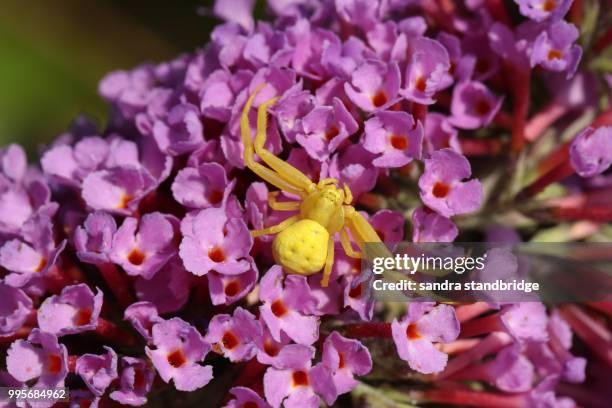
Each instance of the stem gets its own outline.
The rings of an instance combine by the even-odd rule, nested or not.
[[[568,107],[554,100],[544,108],[544,109],[533,116],[526,125],[525,130],[525,138],[531,142],[535,140],[548,128],[568,111]]]
[[[569,304],[559,309],[562,316],[572,328],[575,333],[601,358],[610,366],[612,366],[612,333],[603,325],[581,309],[575,305]]]
[[[391,338],[392,336],[391,327],[389,323],[378,323],[373,322],[369,323],[362,323],[352,324],[344,326],[345,336],[349,337],[358,338]]]
[[[436,389],[423,392],[417,392],[409,394],[414,398],[426,402],[476,407],[495,408],[520,408],[525,406],[526,401],[524,395],[504,395],[491,393],[483,391],[474,391],[453,389],[445,390],[434,390]]]
[[[606,314],[610,317],[612,317],[612,302],[588,302],[587,304],[591,307],[597,310]]]
[[[494,314],[466,322],[467,323],[462,324],[460,336],[461,338],[472,337],[488,333],[499,331],[505,331],[500,321],[498,312]]]
[[[136,339],[128,332],[124,330],[118,326],[114,323],[102,318],[98,318],[97,325],[95,331],[97,334],[113,342],[126,345],[127,346],[134,346],[136,343]]]
[[[496,139],[475,139],[471,138],[459,137],[459,141],[461,148],[463,154],[467,156],[485,156],[496,155],[500,153],[502,149],[502,144],[500,140]]]
[[[553,216],[558,220],[589,220],[597,222],[608,222],[612,221],[612,208],[608,206],[593,206],[585,208],[568,208],[558,207],[553,209]]]
[[[517,202],[533,197],[545,189],[545,188],[554,183],[562,180],[572,175],[575,171],[568,160],[567,160],[549,171],[536,180],[531,184],[523,189],[516,197]]]
[[[123,307],[127,307],[135,301],[130,290],[131,284],[130,286],[126,275],[120,273],[115,264],[111,263],[97,264],[97,266],[100,272],[112,292]]]
[[[484,302],[474,302],[476,303],[462,305],[456,308],[456,316],[459,322],[462,323],[466,322],[492,309],[488,303]]]

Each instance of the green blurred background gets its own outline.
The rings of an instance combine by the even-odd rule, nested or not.
[[[107,107],[97,95],[97,82],[110,70],[129,68],[146,61],[157,62],[172,58],[180,53],[190,51],[206,43],[211,29],[219,21],[205,11],[212,8],[212,0],[179,0],[173,1],[139,0],[0,0],[0,145],[15,142],[23,143],[32,157],[38,144],[47,142],[62,132],[76,115],[85,113],[104,123]]]

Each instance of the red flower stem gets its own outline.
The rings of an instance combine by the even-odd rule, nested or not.
[[[576,305],[568,304],[559,309],[562,316],[581,339],[585,343],[601,358],[610,366],[612,366],[612,333],[602,324],[593,318]]]
[[[610,317],[612,317],[612,302],[588,302],[587,304],[591,307],[597,310],[606,314]]]
[[[29,327],[24,326],[19,329],[12,335],[4,337],[0,337],[0,345],[7,345],[12,343],[16,340],[26,338],[28,337],[32,329],[32,327],[27,326]]]
[[[463,137],[459,137],[459,141],[461,148],[463,154],[467,156],[485,156],[496,155],[500,153],[502,149],[502,144],[500,140],[496,139],[478,139]]]
[[[511,115],[504,111],[500,110],[496,115],[493,120],[494,123],[505,128],[510,129],[512,128],[513,119]]]
[[[74,355],[70,355],[69,354],[67,364],[68,362],[68,370],[72,373],[74,373],[76,368],[76,361],[78,358],[78,356]]]
[[[576,172],[568,160],[567,160],[549,171],[536,180],[531,184],[523,189],[516,197],[517,202],[533,197],[545,189],[545,188],[554,183],[562,180],[570,176]]]
[[[491,306],[485,302],[474,302],[476,303],[467,304],[459,306],[455,309],[457,319],[460,323],[464,323],[488,311],[492,310]]]
[[[122,329],[114,323],[102,318],[98,318],[97,325],[95,331],[97,334],[113,342],[121,344],[128,346],[133,346],[136,344],[136,340],[132,334]]]
[[[413,103],[412,108],[412,114],[415,120],[416,121],[420,121],[423,127],[424,125],[425,127],[425,122],[428,110],[428,106],[423,104]]]
[[[111,263],[97,264],[98,269],[116,298],[123,307],[127,307],[135,301],[130,290],[131,286],[125,274],[120,273],[115,264]]]
[[[352,324],[344,326],[344,332],[345,336],[349,337],[358,338],[391,338],[392,336],[391,327],[389,323],[380,323],[372,322],[370,323],[362,323]]]
[[[568,107],[555,100],[546,106],[543,110],[532,116],[526,125],[525,130],[525,139],[531,142],[535,140],[548,128],[568,111]]]
[[[439,349],[446,354],[452,355],[462,353],[474,347],[479,344],[481,340],[476,338],[470,339],[459,339],[449,343],[442,343],[438,344]]]
[[[461,370],[466,367],[479,361],[484,357],[499,350],[512,342],[512,338],[508,334],[501,332],[495,332],[490,334],[473,347],[458,355],[449,361],[445,369],[442,373],[432,376],[432,379],[437,380],[445,379],[451,375]]]
[[[512,27],[513,25],[503,1],[504,0],[486,0],[485,5],[488,11],[494,19],[503,23],[508,26]]]
[[[513,120],[511,145],[513,153],[518,153],[523,149],[525,142],[525,128],[528,114],[530,97],[530,86],[531,70],[509,66],[509,78],[512,78],[512,82],[509,86],[513,96]]]
[[[604,392],[600,395],[592,390],[586,389],[582,384],[579,386],[560,381],[555,388],[555,390],[558,394],[570,397],[581,407],[604,407],[609,406],[609,399],[604,396]]]
[[[612,207],[605,205],[601,206],[592,206],[584,208],[570,208],[560,207],[554,208],[552,213],[554,218],[557,220],[573,221],[574,220],[587,220],[601,223],[604,222],[608,222],[612,221]]]
[[[476,391],[456,389],[447,389],[441,390],[437,389],[433,389],[423,392],[411,393],[411,396],[418,400],[431,403],[457,405],[464,406],[468,405],[472,407],[499,408],[522,408],[527,406],[524,395],[506,395],[498,394],[482,391]]]
[[[447,378],[448,380],[461,381],[482,381],[487,382],[490,380],[491,376],[489,371],[492,360],[484,363],[470,365],[454,373]]]
[[[505,331],[501,323],[499,318],[499,314],[496,313],[494,314],[466,322],[461,326],[461,330],[460,337],[465,338],[472,337],[497,331]]]
[[[569,158],[569,152],[570,142],[566,142],[557,148],[538,164],[538,172],[541,176],[546,173],[570,159]]]

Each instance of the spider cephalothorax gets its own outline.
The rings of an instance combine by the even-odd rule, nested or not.
[[[241,131],[244,148],[244,163],[261,178],[283,191],[299,197],[297,201],[277,202],[278,190],[269,194],[268,201],[271,208],[280,211],[296,211],[297,213],[278,224],[265,229],[252,231],[253,236],[276,234],[272,247],[275,260],[289,272],[304,275],[311,275],[323,270],[322,286],[327,286],[334,261],[334,235],[338,232],[343,249],[352,258],[363,258],[363,243],[368,242],[382,242],[377,234],[365,218],[351,206],[352,194],[347,185],[339,186],[338,180],[329,178],[315,183],[299,170],[288,163],[280,159],[264,148],[267,124],[267,108],[277,102],[276,97],[261,104],[258,109],[257,131],[254,143],[251,137],[251,133],[248,115],[256,95],[266,84],[262,84],[247,100],[241,118]],[[361,251],[354,251],[347,230],[359,247]],[[254,157],[255,152],[265,164],[255,161]]]

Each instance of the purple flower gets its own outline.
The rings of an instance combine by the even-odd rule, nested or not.
[[[0,167],[1,173],[14,182],[18,182],[25,176],[27,169],[27,158],[24,150],[20,145],[10,144],[7,147],[0,149]]]
[[[449,118],[441,114],[434,112],[427,113],[427,118],[424,129],[424,150],[429,155],[435,151],[446,148],[450,148],[458,153],[462,153],[458,137],[458,131],[449,123]]]
[[[134,406],[139,406],[144,405],[147,401],[146,395],[151,389],[155,376],[154,370],[150,368],[145,360],[131,357],[123,357],[121,360],[122,369],[120,377],[120,383],[118,389],[110,393],[110,398],[122,404]]]
[[[215,119],[221,122],[226,122],[230,119],[232,110],[236,97],[250,82],[253,76],[252,72],[245,70],[239,70],[233,75],[225,69],[219,69],[210,74],[206,80],[201,93],[200,109],[203,116]]]
[[[282,370],[270,366],[264,376],[264,392],[267,400],[273,408],[278,408],[282,406],[286,408],[316,408],[320,406],[319,394],[329,406],[334,403],[337,395],[332,376],[328,368],[322,362],[312,367],[311,360],[314,355],[314,348],[310,347],[310,357],[304,360],[301,352],[298,359],[287,356],[288,360]]]
[[[163,320],[159,315],[156,306],[150,302],[144,301],[134,303],[127,307],[124,313],[124,319],[130,322],[134,328],[138,331],[149,344],[152,340],[152,327],[156,324],[162,322]]]
[[[161,151],[167,154],[175,156],[194,151],[203,144],[203,127],[199,117],[199,113],[197,107],[189,104],[181,104],[172,108],[165,120],[156,120],[153,126],[153,135],[158,146]]]
[[[421,154],[423,135],[423,128],[420,122],[415,122],[411,115],[402,111],[384,111],[382,112],[377,112],[374,117],[365,122],[365,137],[363,147],[370,152],[379,155],[371,162],[378,167],[400,167],[409,163],[414,159],[419,159]]]
[[[378,60],[371,59],[364,62],[352,73],[350,82],[346,82],[344,86],[345,91],[350,100],[363,110],[367,112],[383,110],[397,102],[397,97],[400,85],[400,73],[397,63],[384,63]]]
[[[8,270],[9,274],[5,276],[4,282],[10,286],[21,287],[27,284],[32,278],[45,276],[50,269],[55,266],[59,256],[65,247],[66,241],[62,241],[59,245],[55,246],[53,235],[52,222],[48,214],[38,213],[27,221],[22,227],[22,239],[13,239],[4,243],[0,249],[0,266]]]
[[[426,243],[439,242],[453,242],[457,236],[459,231],[455,224],[448,218],[440,215],[424,206],[415,210],[412,215],[413,232],[412,239],[413,242],[422,242]]]
[[[451,106],[451,115],[449,121],[453,126],[464,129],[474,129],[489,125],[499,110],[503,101],[503,97],[498,99],[483,83],[474,81],[465,81],[456,85],[453,91]]]
[[[86,284],[79,284],[65,287],[62,291],[60,295],[53,295],[44,300],[38,311],[38,324],[40,328],[46,332],[61,336],[68,334],[78,333],[91,330],[95,330],[103,301],[103,293],[97,289],[95,295]]]
[[[519,6],[519,10],[521,14],[535,21],[540,22],[548,19],[555,20],[562,19],[568,11],[572,3],[572,0],[514,0]]]
[[[109,254],[111,250],[113,237],[117,229],[116,223],[113,217],[104,212],[93,212],[88,215],[83,225],[76,228],[74,235],[74,244],[77,250],[77,255],[81,261],[96,264],[104,263],[109,261]]]
[[[378,21],[378,1],[362,0],[335,0],[335,8],[340,18],[347,23],[361,28],[366,31],[373,27]]]
[[[186,207],[195,209],[222,206],[231,192],[235,184],[235,181],[228,183],[226,172],[222,166],[216,163],[204,163],[196,168],[188,167],[181,170],[177,175],[172,185],[173,198],[181,204]]]
[[[311,157],[320,161],[325,161],[335,151],[353,134],[358,130],[358,124],[338,97],[333,99],[332,106],[320,106],[315,108],[306,115],[301,121],[302,131],[297,134],[296,139],[298,143],[304,147],[306,151]]]
[[[12,335],[23,326],[32,311],[33,303],[30,297],[25,294],[21,289],[12,287],[0,282],[0,337],[7,337]]]
[[[500,313],[500,321],[504,329],[518,341],[538,341],[540,342],[548,340],[547,326],[548,322],[548,318],[545,307],[542,303],[536,302],[521,302],[505,306]]]
[[[539,65],[548,70],[555,71],[566,71],[566,78],[572,77],[576,70],[582,55],[582,48],[578,45],[573,43],[579,38],[579,31],[574,25],[561,20],[553,23],[535,39],[531,53],[530,61],[532,67]]]
[[[143,277],[148,280],[157,273],[176,252],[176,235],[178,231],[178,220],[172,216],[155,212],[146,214],[139,219],[129,217],[124,220],[122,224],[114,235],[112,247],[109,257],[113,262],[119,265],[130,275]]]
[[[386,243],[397,243],[403,240],[404,236],[404,228],[405,220],[403,214],[399,212],[391,210],[381,210],[372,215],[368,220],[377,233],[381,240]]]
[[[270,405],[257,394],[257,393],[250,389],[245,387],[232,387],[229,391],[235,398],[230,401],[224,408],[270,408]]]
[[[23,383],[37,380],[32,388],[60,388],[64,386],[64,381],[68,372],[68,354],[65,346],[59,343],[55,335],[41,331],[35,327],[32,331],[27,340],[17,340],[11,344],[8,350],[6,360],[6,366],[9,373],[14,379]],[[49,407],[53,405],[53,401],[49,401],[49,404],[43,404],[39,406]]]
[[[472,76],[476,60],[473,55],[465,54],[462,52],[460,39],[456,36],[445,32],[438,33],[437,39],[446,49],[449,55],[449,60],[450,64],[449,73],[455,78],[460,81],[468,80]]]
[[[254,357],[256,353],[256,348],[253,341],[262,334],[262,329],[260,324],[250,312],[238,307],[234,312],[233,316],[225,314],[219,314],[214,316],[209,324],[207,333],[204,339],[211,344],[214,350],[228,358],[233,362],[246,361]]]
[[[589,127],[580,132],[573,141],[570,148],[570,160],[572,166],[581,177],[591,177],[602,173],[608,169],[612,163],[612,126],[606,126],[595,129]]]
[[[420,196],[424,203],[429,207],[445,217],[472,212],[480,207],[482,200],[482,188],[480,182],[475,179],[463,181],[471,176],[470,164],[464,156],[450,149],[442,149],[432,153],[429,159],[425,159],[425,170],[419,180]]]
[[[376,183],[378,175],[378,169],[372,165],[375,156],[359,145],[355,144],[334,155],[329,164],[329,176],[337,179],[341,182],[347,184],[351,190],[354,198],[365,192],[372,190]]]
[[[218,208],[208,208],[201,211],[191,218],[185,218],[181,223],[181,229],[183,236],[179,252],[181,258],[187,270],[198,276],[202,276],[213,270],[223,274],[234,275],[246,272],[250,267],[249,252],[253,244],[253,239],[244,221],[237,218],[228,218],[224,209]]]
[[[314,108],[314,98],[310,92],[301,90],[293,87],[291,90],[287,91],[273,108],[273,112],[281,130],[286,140],[291,143],[295,141],[296,134],[301,131],[303,118]]]
[[[104,210],[115,214],[128,215],[136,209],[140,201],[145,195],[156,187],[156,182],[146,170],[132,167],[117,167],[106,170],[102,170],[91,173],[84,179],[82,187],[82,196],[88,206],[95,210]]]
[[[454,310],[451,306],[442,304],[434,307],[431,303],[416,302],[409,304],[408,313],[401,321],[394,319],[391,326],[393,338],[400,358],[408,362],[412,369],[424,374],[429,374],[443,371],[449,356],[435,348],[434,343],[447,343],[456,339],[459,333],[459,323],[456,318]]]
[[[236,275],[225,275],[212,271],[207,274],[211,301],[213,305],[219,305],[223,304],[228,305],[233,303],[245,297],[254,288],[258,278],[258,271],[255,263],[251,258],[250,262],[251,266],[246,272]]]
[[[212,366],[203,366],[199,364],[206,356],[210,349],[210,345],[206,343],[196,329],[180,318],[175,317],[155,324],[152,329],[152,347],[145,347],[146,354],[150,358],[162,379],[166,382],[173,380],[177,390],[184,391],[192,391],[206,385],[212,378]]]
[[[175,312],[182,308],[188,301],[193,275],[187,272],[178,256],[175,253],[171,259],[154,275],[149,280],[143,276],[139,276],[134,283],[134,287],[138,298],[142,301],[147,301],[153,303],[156,307],[159,313],[168,313]]]
[[[117,356],[114,350],[110,347],[104,346],[107,353],[103,355],[85,354],[79,357],[76,362],[75,371],[83,380],[91,392],[97,396],[102,396],[110,384],[118,377],[117,370]]]
[[[59,144],[46,151],[41,159],[41,167],[46,174],[61,182],[69,185],[78,186],[87,175],[103,166],[109,154],[109,145],[107,141],[97,136],[89,136],[80,140],[73,146],[65,144]]]
[[[144,110],[150,99],[152,89],[155,81],[154,66],[150,64],[144,64],[130,71],[115,71],[110,73],[100,82],[98,90],[100,95],[108,101],[114,103],[125,118],[133,118],[139,112]]]
[[[515,393],[529,391],[532,387],[535,378],[534,367],[527,357],[523,355],[519,346],[514,344],[504,348],[499,352],[494,360],[486,365],[487,369],[487,380],[502,391]]]
[[[312,294],[304,276],[292,275],[287,275],[283,281],[283,270],[280,266],[276,265],[267,271],[260,283],[260,298],[264,303],[260,307],[261,317],[266,324],[275,340],[280,341],[282,332],[286,333],[295,343],[309,345],[317,340],[319,333],[319,320],[314,316],[308,316],[314,313],[317,305],[317,300]]]
[[[258,362],[262,364],[270,365],[276,368],[283,369],[294,364],[295,361],[301,362],[312,358],[312,348],[309,346],[291,343],[291,339],[281,331],[280,341],[275,340],[266,326],[264,324],[261,335],[254,338],[254,343],[257,348],[257,352],[256,357]]]
[[[245,30],[250,31],[253,29],[254,23],[252,15],[253,15],[253,9],[255,4],[255,0],[241,0],[230,2],[220,0],[216,0],[215,2],[213,11],[216,16],[226,21],[236,23],[242,26]]]
[[[451,67],[448,53],[444,47],[437,41],[425,37],[421,37],[414,42],[414,47],[406,69],[404,88],[399,92],[405,98],[416,103],[429,105],[435,102],[433,98],[436,92],[449,86],[452,82],[452,78],[449,73]]]
[[[369,350],[357,340],[345,338],[336,332],[332,332],[326,339],[323,348],[323,352],[322,361],[332,372],[334,384],[338,393],[341,394],[351,391],[359,382],[354,379],[354,375],[364,375],[370,372],[372,368],[372,362]]]

